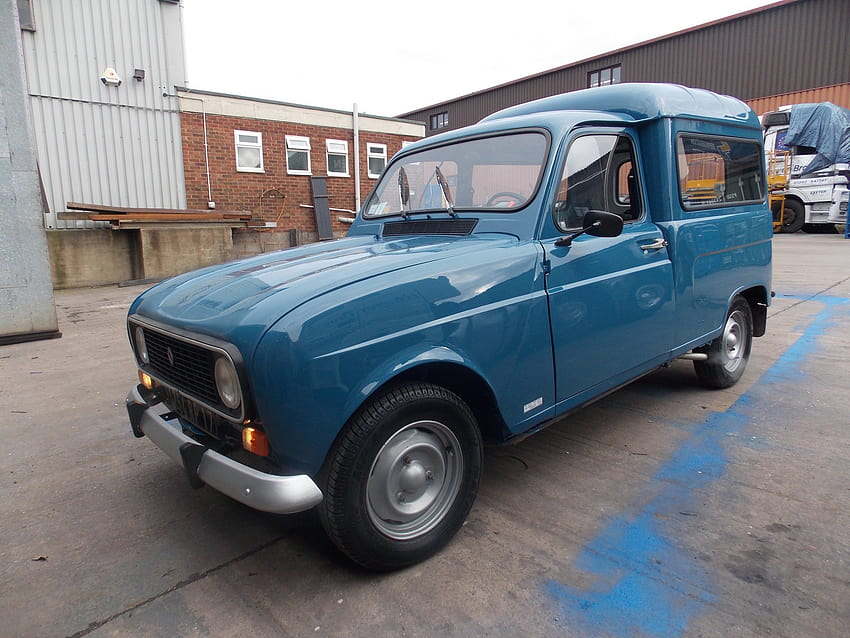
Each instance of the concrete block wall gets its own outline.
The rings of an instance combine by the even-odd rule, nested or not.
[[[214,228],[124,230],[98,229],[67,229],[47,231],[52,283],[55,289],[64,289],[118,284],[126,281],[162,279],[195,269],[232,260],[242,256],[234,247],[232,229],[228,227]]]

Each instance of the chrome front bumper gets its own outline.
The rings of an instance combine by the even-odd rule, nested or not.
[[[280,514],[293,513],[311,508],[322,501],[322,492],[308,475],[282,476],[265,473],[238,462],[206,447],[184,434],[176,420],[169,422],[162,418],[145,398],[138,386],[132,389],[125,400],[133,431],[136,436],[146,436],[174,460],[183,465],[193,486],[199,487],[205,484],[242,503],[258,510]]]

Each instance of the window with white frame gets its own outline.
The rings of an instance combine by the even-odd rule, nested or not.
[[[367,157],[368,177],[375,179],[379,177],[387,163],[387,147],[385,144],[367,143]]]
[[[348,145],[347,141],[326,139],[327,163],[327,174],[331,176],[349,177],[348,160]]]
[[[258,132],[254,132],[235,130],[236,163],[237,171],[252,172],[264,172],[263,163],[262,140],[262,134]]]
[[[286,144],[287,174],[296,174],[307,175],[311,174],[310,151],[310,141],[309,137],[285,135]]]

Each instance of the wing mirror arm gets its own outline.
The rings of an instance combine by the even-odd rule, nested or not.
[[[578,237],[589,232],[593,228],[595,228],[601,225],[601,222],[596,221],[589,227],[587,227],[581,230],[559,238],[555,242],[555,246],[560,247],[567,247],[571,246],[573,240]]]

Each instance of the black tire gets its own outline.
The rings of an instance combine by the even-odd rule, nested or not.
[[[409,383],[392,388],[369,402],[351,419],[331,451],[322,474],[324,499],[318,510],[324,529],[334,544],[351,559],[368,569],[383,571],[401,568],[422,561],[437,552],[450,541],[466,519],[477,493],[482,467],[483,448],[480,432],[472,412],[458,396],[442,387],[426,383]]]
[[[741,378],[747,365],[752,345],[753,331],[752,313],[748,302],[739,296],[734,299],[728,313],[721,335],[706,346],[695,351],[708,354],[708,359],[703,361],[694,361],[695,372],[700,382],[707,387],[715,389],[727,388],[733,385]]]
[[[785,207],[782,224],[779,230],[782,233],[796,233],[802,228],[805,221],[805,210],[803,204],[796,200],[792,199],[785,199]],[[779,204],[775,204],[773,208],[774,218],[777,220],[779,212]]]

